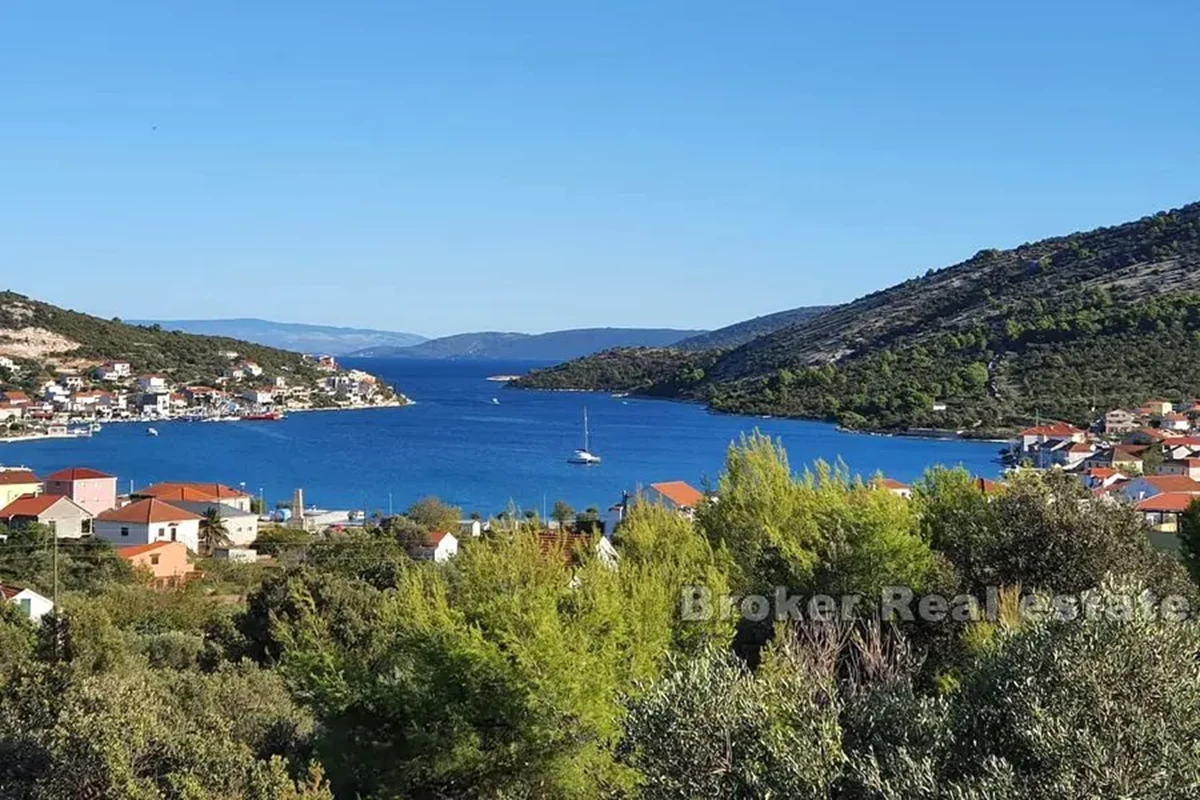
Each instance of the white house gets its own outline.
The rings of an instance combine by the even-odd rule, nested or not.
[[[139,377],[137,383],[139,389],[144,392],[153,393],[165,393],[168,388],[165,376],[154,374],[150,374]]]
[[[94,373],[97,379],[104,381],[113,381],[131,377],[132,372],[130,363],[125,361],[114,361],[107,362],[96,369]]]
[[[0,367],[11,373],[15,373],[19,371],[19,366],[11,359],[4,356],[0,356]]]
[[[426,561],[431,560],[438,563],[443,563],[458,553],[458,539],[452,534],[448,532],[431,533],[426,542],[422,545],[411,548],[409,552],[414,560]]]
[[[273,390],[266,388],[257,388],[255,389],[248,389],[240,394],[241,398],[252,404],[260,406],[268,405],[274,402],[274,397]]]
[[[175,507],[202,517],[214,510],[220,517],[225,527],[232,548],[241,548],[256,541],[260,519],[257,514],[229,504],[214,501],[175,501],[170,504]]]
[[[40,622],[43,616],[51,611],[54,607],[52,601],[30,589],[0,584],[0,600],[17,605],[22,611],[27,616],[34,622]]]
[[[240,367],[229,367],[224,372],[224,378],[235,380],[242,380],[245,376],[245,370]]]
[[[1135,503],[1164,493],[1187,494],[1200,496],[1200,482],[1185,476],[1177,475],[1157,475],[1140,477],[1129,480],[1117,490],[1127,501]]]
[[[151,393],[143,394],[140,398],[140,408],[144,411],[153,411],[161,415],[165,415],[169,413],[171,409],[171,394],[165,393]]]
[[[252,361],[244,361],[240,366],[245,373],[254,377],[260,377],[263,373],[263,369],[256,363]]]
[[[179,541],[196,553],[199,547],[199,524],[201,517],[195,513],[178,508],[154,497],[132,503],[126,506],[101,513],[92,523],[95,537],[119,546],[150,544],[159,541]]]

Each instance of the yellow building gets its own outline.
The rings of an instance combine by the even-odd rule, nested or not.
[[[43,483],[28,469],[0,468],[0,508],[6,506],[25,494],[40,494],[43,490]]]

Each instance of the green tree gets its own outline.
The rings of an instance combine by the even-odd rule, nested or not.
[[[1194,581],[1200,584],[1200,500],[1193,499],[1184,512],[1180,514],[1178,524],[1178,537],[1180,545],[1180,558]]]
[[[574,516],[574,509],[564,500],[560,499],[555,501],[551,515],[551,518],[555,520],[561,528],[565,528]]]
[[[435,532],[456,531],[462,515],[460,508],[446,504],[436,497],[428,496],[418,500],[410,506],[406,513],[409,518],[429,531]]]
[[[209,507],[202,516],[199,523],[199,542],[201,552],[210,556],[216,548],[228,546],[231,542],[228,529],[218,509]]]

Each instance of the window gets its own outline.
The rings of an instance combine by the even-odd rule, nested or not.
[[[127,527],[122,527],[120,531],[120,535],[123,537],[128,537],[129,535],[129,528]]]
[[[159,565],[159,558],[160,558],[158,554],[152,554],[150,557],[150,565]]]

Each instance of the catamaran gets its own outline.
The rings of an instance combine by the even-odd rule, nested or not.
[[[598,464],[602,461],[599,456],[595,455],[590,452],[590,435],[587,411],[585,407],[584,412],[584,446],[580,449],[576,449],[573,456],[568,459],[568,463],[586,465],[593,465]]]

